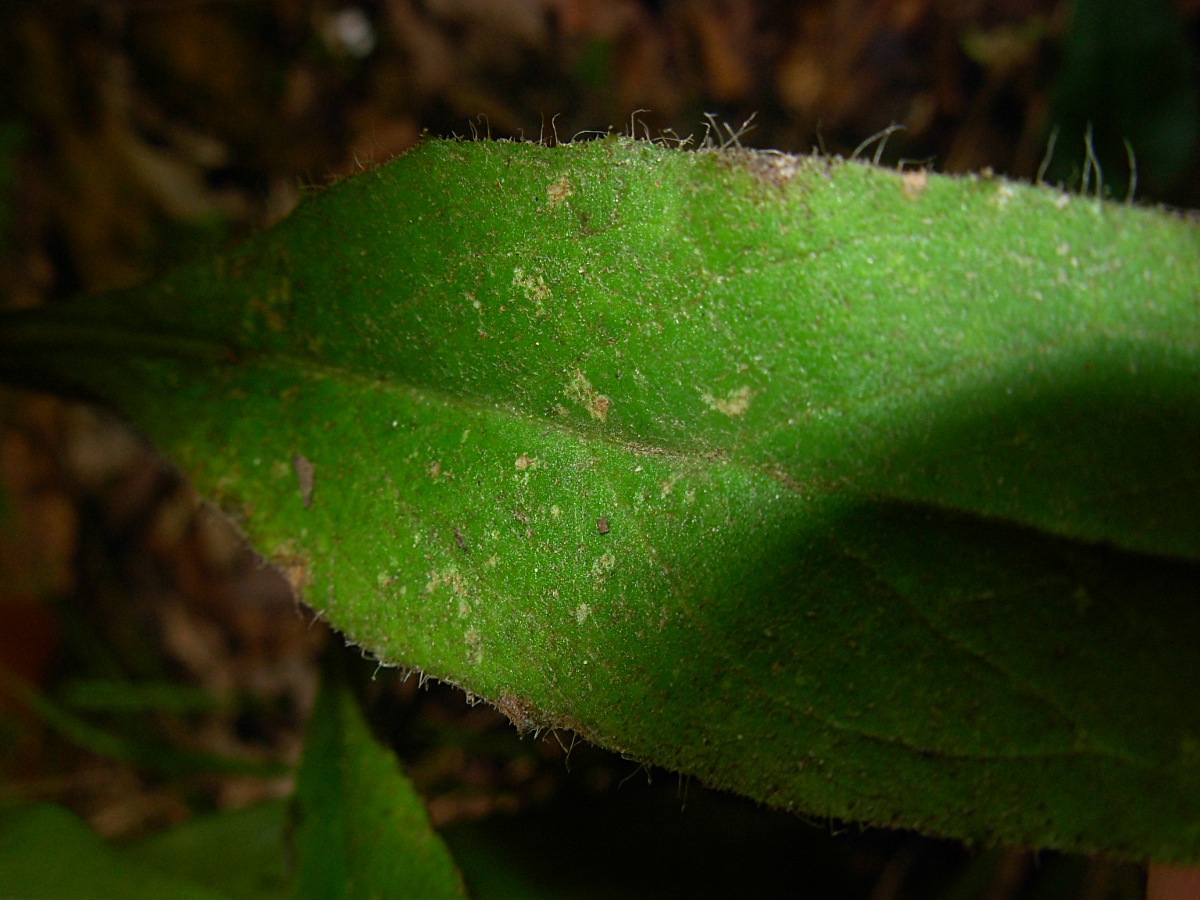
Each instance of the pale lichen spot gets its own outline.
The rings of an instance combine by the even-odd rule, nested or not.
[[[578,402],[584,407],[592,418],[605,422],[611,403],[610,399],[596,391],[587,378],[580,370],[575,369],[564,392],[565,396]]]
[[[472,628],[466,631],[464,637],[467,649],[466,660],[468,664],[475,665],[481,661],[483,653],[481,648],[482,640],[481,636],[477,630]]]
[[[774,151],[753,151],[739,153],[739,161],[750,173],[763,182],[778,188],[784,188],[795,178],[800,160],[795,156]]]
[[[589,605],[581,602],[574,612],[576,623],[582,625],[587,620],[591,613]]]
[[[564,173],[558,180],[548,185],[547,190],[550,208],[553,209],[560,205],[569,197],[573,195],[573,188],[567,175]]]
[[[540,460],[525,453],[523,453],[515,459],[515,470],[520,471],[537,468]]]
[[[1009,185],[1004,183],[999,183],[993,196],[993,202],[999,209],[1004,210],[1015,195],[1013,188]]]
[[[551,297],[551,292],[542,275],[526,274],[522,267],[514,267],[513,285],[520,287],[530,301],[534,303],[534,311],[536,316],[543,316],[547,314],[543,302]]]
[[[561,514],[561,509],[556,505],[552,505],[550,509],[551,518],[556,519],[560,518]]]
[[[457,615],[461,618],[465,618],[471,614],[469,584],[457,568],[451,566],[442,571],[433,570],[429,574],[423,593],[429,595],[443,588],[448,590],[452,600],[456,601]]]
[[[913,169],[902,172],[902,190],[905,197],[910,200],[914,201],[920,198],[926,190],[928,185],[928,172],[923,169]]]
[[[590,570],[598,588],[604,583],[616,564],[616,559],[613,553],[610,551],[605,553],[594,561]]]
[[[707,392],[702,394],[702,399],[711,410],[733,417],[739,417],[745,414],[749,407],[754,394],[753,390],[748,386],[743,386],[722,397],[717,397]]]

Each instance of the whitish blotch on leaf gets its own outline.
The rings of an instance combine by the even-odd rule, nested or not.
[[[297,454],[292,457],[293,466],[301,493],[303,507],[307,509],[311,506],[314,484],[315,466],[303,455]]]
[[[553,209],[565,201],[565,199],[573,194],[573,190],[567,175],[563,174],[559,179],[548,186],[547,191],[550,203],[550,208]]]
[[[578,401],[588,412],[593,419],[605,421],[611,404],[610,399],[595,390],[588,379],[580,370],[575,369],[564,393],[568,398]]]
[[[450,591],[452,601],[456,604],[457,615],[461,618],[465,618],[471,614],[470,595],[470,588],[465,578],[455,567],[451,566],[440,572],[436,570],[430,572],[424,590],[425,595],[430,595],[439,589],[444,587]]]
[[[551,292],[542,275],[526,274],[522,267],[514,267],[513,284],[522,288],[526,296],[534,305],[534,312],[536,316],[540,317],[548,314],[543,303],[551,296]]]
[[[910,200],[917,200],[926,190],[928,183],[928,173],[925,169],[906,170],[902,176],[902,189],[906,198]]]
[[[754,393],[749,386],[743,386],[723,397],[717,397],[708,393],[702,394],[702,399],[710,409],[734,417],[742,416],[748,409]]]

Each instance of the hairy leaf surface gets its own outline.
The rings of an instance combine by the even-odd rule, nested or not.
[[[989,179],[961,179],[745,151],[689,153],[613,139],[552,149],[520,144],[433,142],[310,200],[284,224],[203,268],[188,269],[142,289],[4,320],[0,342],[6,373],[83,387],[125,412],[302,585],[304,601],[382,659],[448,679],[497,704],[520,727],[566,726],[603,745],[784,808],[979,839],[1200,862],[1200,596],[1200,230],[1182,218]]]

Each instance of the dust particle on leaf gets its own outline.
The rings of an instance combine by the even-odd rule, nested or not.
[[[707,392],[702,394],[702,399],[711,410],[733,417],[739,417],[745,414],[749,407],[754,393],[749,386],[744,386],[731,392],[724,397],[717,397]]]

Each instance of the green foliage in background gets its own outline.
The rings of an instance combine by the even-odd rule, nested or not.
[[[372,739],[356,700],[339,673],[334,673],[322,686],[316,702],[297,782],[296,803],[296,897],[323,900],[327,898],[373,896],[422,897],[430,900],[466,896],[464,887],[444,844],[432,829],[421,798],[400,772],[395,757]]]
[[[377,658],[453,682],[499,706],[521,729],[567,727],[601,745],[781,808],[996,843],[1098,851],[1125,858],[1200,863],[1200,709],[1191,699],[1200,671],[1200,516],[1200,229],[1182,218],[989,179],[961,179],[735,150],[689,153],[617,138],[550,149],[522,144],[433,142],[310,200],[283,225],[214,260],[138,289],[0,319],[0,364],[6,377],[103,397],[139,426],[278,563],[304,584],[303,600]]]
[[[399,770],[394,754],[374,741],[341,671],[334,666],[324,682],[312,715],[292,805],[275,802],[211,815],[121,848],[107,845],[72,814],[50,804],[0,807],[0,895],[48,898],[94,897],[223,897],[227,898],[396,896],[430,898],[466,896],[462,881],[441,839],[432,830],[421,799]]]

